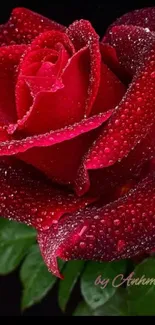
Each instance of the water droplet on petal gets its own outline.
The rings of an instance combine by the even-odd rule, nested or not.
[[[154,70],[151,74],[151,78],[153,78],[154,80],[155,76],[155,72]]]
[[[117,244],[117,251],[120,252],[124,249],[125,245],[125,241],[123,240],[119,240]]]
[[[80,242],[79,244],[80,248],[84,249],[85,247],[86,249],[86,243],[84,242]]]
[[[99,219],[99,215],[95,215],[94,218],[95,220]]]
[[[113,223],[114,223],[115,226],[119,226],[120,224],[120,220],[119,219],[115,219]]]
[[[104,150],[105,153],[110,153],[110,148],[106,147]]]

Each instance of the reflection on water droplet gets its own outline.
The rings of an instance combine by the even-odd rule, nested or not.
[[[43,226],[42,225],[42,230],[45,231],[49,229],[50,227],[47,225]]]
[[[119,226],[120,224],[120,220],[119,219],[115,219],[113,223],[114,223],[115,226]]]
[[[99,219],[99,215],[95,215],[94,218],[95,220]]]
[[[54,219],[53,221],[52,219],[52,224],[58,224],[58,220]]]
[[[106,147],[104,150],[105,153],[110,153],[110,148]]]
[[[84,242],[80,242],[79,245],[81,249],[82,247],[82,249],[86,247],[86,243]]]
[[[155,72],[154,70],[151,74],[151,78],[153,78],[154,80],[155,76]]]

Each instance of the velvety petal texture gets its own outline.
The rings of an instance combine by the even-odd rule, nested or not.
[[[71,25],[69,27],[67,31],[67,33],[72,41],[76,49],[77,50],[78,50],[83,47],[87,46],[89,48],[90,62],[89,82],[88,91],[88,96],[86,100],[85,113],[87,117],[91,111],[92,106],[94,103],[96,96],[98,92],[100,81],[100,75],[101,57],[99,45],[99,36],[98,36],[89,21],[81,20],[80,21],[76,21]]]
[[[57,23],[52,21],[49,19],[31,11],[25,8],[19,8],[21,7],[13,9],[9,21],[5,24],[0,26],[0,44],[1,46],[13,44],[27,44],[31,42],[37,35],[47,30],[59,30],[64,31],[65,27]]]
[[[118,25],[133,25],[138,26],[149,29],[152,31],[155,31],[155,7],[147,7],[149,8],[138,9],[140,10],[135,10],[125,14],[119,18],[112,24],[113,26]],[[111,27],[110,25],[109,30]]]
[[[67,28],[25,8],[15,8],[6,24],[0,26],[0,196],[0,215],[11,220],[22,222],[37,229],[41,253],[50,271],[61,278],[57,264],[57,257],[65,260],[78,259],[101,261],[109,261],[133,257],[151,251],[155,246],[155,115],[155,8],[148,8],[129,13],[120,18],[109,27],[101,42],[100,39],[90,22],[82,19],[74,22]]]
[[[135,73],[138,67],[143,64],[148,55],[149,51],[155,47],[155,35],[148,29],[135,26],[131,25],[121,25],[119,26],[114,26],[110,31],[107,37],[106,41],[115,48],[119,62],[128,73],[132,77]]]
[[[10,45],[12,46],[2,47],[0,49],[0,126],[6,126],[10,123],[12,123],[16,121],[17,116],[16,112],[15,99],[15,87],[17,76],[17,70],[20,59],[24,52],[27,46],[23,45]]]
[[[20,113],[20,107],[23,111],[23,104],[21,101],[27,95],[23,96],[23,84],[20,84],[21,81],[26,83],[26,88],[24,83],[25,91],[27,92],[27,86],[32,97],[33,102],[26,120],[22,127],[24,131],[30,134],[37,134],[59,129],[68,125],[74,124],[84,118],[84,112],[85,102],[87,94],[89,70],[88,65],[89,59],[86,47],[74,55],[70,60],[64,69],[62,74],[56,76],[51,73],[50,77],[45,75],[45,76],[26,77],[21,74],[18,86],[18,101],[20,97],[19,115]],[[49,69],[50,63],[48,67],[44,65],[44,73]],[[29,101],[27,101],[27,110],[29,110]],[[75,75],[75,81],[71,80]],[[69,96],[71,92],[72,96]]]
[[[60,277],[61,276],[58,269],[57,262],[58,257],[66,260],[75,259],[79,259],[101,261],[111,261],[113,260],[129,258],[138,254],[151,250],[155,244],[155,235],[154,231],[155,227],[155,195],[154,176],[146,179],[126,196],[102,208],[92,207],[81,210],[71,215],[66,216],[59,221],[58,225],[51,227],[48,231],[39,233],[38,239],[41,251],[48,267],[53,273]]]
[[[106,167],[111,165],[125,157],[135,147],[137,143],[143,139],[150,130],[155,121],[154,107],[155,95],[155,84],[154,80],[155,60],[155,55],[153,50],[149,56],[147,62],[137,72],[128,90],[106,126],[99,137],[94,143],[87,156],[86,161],[86,167],[89,169],[94,169]]]
[[[99,113],[113,109],[117,106],[125,93],[126,89],[124,85],[114,73],[109,69],[107,65],[102,62],[101,65],[100,85],[99,88],[97,96],[92,109],[91,111],[91,115],[95,115]]]
[[[21,139],[14,140],[4,141],[0,143],[0,155],[3,156],[8,155],[8,156],[16,154],[19,158],[43,171],[46,175],[54,180],[56,180],[60,183],[68,183],[73,182],[76,176],[77,171],[79,167],[83,156],[98,135],[99,134],[100,126],[109,119],[113,111],[110,110],[105,113],[100,114],[89,118],[65,128],[54,131],[41,135],[28,137]]]
[[[110,111],[91,117],[88,119],[83,119],[80,123],[76,123],[65,128],[54,131],[49,132],[49,133],[38,135],[35,136],[16,139],[14,139],[11,141],[1,142],[0,145],[0,155],[13,155],[22,152],[24,152],[29,149],[35,147],[45,147],[59,143],[76,137],[83,133],[85,133],[94,129],[101,125],[102,125],[102,123],[109,119],[109,118],[112,114],[113,110],[110,110]]]
[[[86,205],[95,199],[85,197],[81,198],[77,198],[73,193],[64,191],[63,189],[55,187],[44,177],[28,166],[16,160],[5,160],[0,160],[0,184],[1,189],[0,198],[0,213],[3,217],[25,223],[34,227],[37,229],[49,229],[52,223],[56,224],[61,216],[65,213],[75,211],[79,208]]]

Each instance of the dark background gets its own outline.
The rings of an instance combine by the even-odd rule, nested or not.
[[[49,0],[44,0],[40,2],[30,1],[32,2],[24,1],[11,1],[5,5],[3,0],[0,9],[0,23],[4,23],[9,18],[11,10],[15,7],[20,6],[28,8],[56,21],[67,26],[75,20],[81,18],[90,20],[92,24],[100,36],[102,37],[108,25],[112,23],[116,18],[129,11],[140,8],[152,6],[155,6],[155,1],[138,1],[134,0],[116,1],[106,0],[108,1],[97,2],[97,0],[86,3],[84,0],[80,2],[75,0],[68,3],[64,0],[62,4],[58,0],[54,2]],[[45,297],[41,303],[22,313],[20,311],[20,304],[21,290],[22,290],[18,276],[18,270],[5,277],[0,277],[0,316],[61,316],[62,314],[58,306],[57,299],[57,286]],[[78,284],[74,291],[67,309],[68,309],[66,315],[71,315],[74,308],[80,297]]]

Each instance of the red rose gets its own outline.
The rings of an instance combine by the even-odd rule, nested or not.
[[[12,11],[10,20],[0,27],[0,132],[1,175],[0,214],[7,218],[26,223],[38,229],[38,240],[42,254],[49,269],[56,275],[60,276],[56,260],[57,256],[65,260],[75,259],[109,260],[132,257],[152,249],[155,245],[154,233],[155,221],[154,151],[155,97],[155,37],[153,32],[155,29],[154,8],[142,10],[127,14],[116,21],[107,31],[101,43],[90,22],[84,20],[76,21],[67,28],[62,26],[26,9],[18,8]]]

